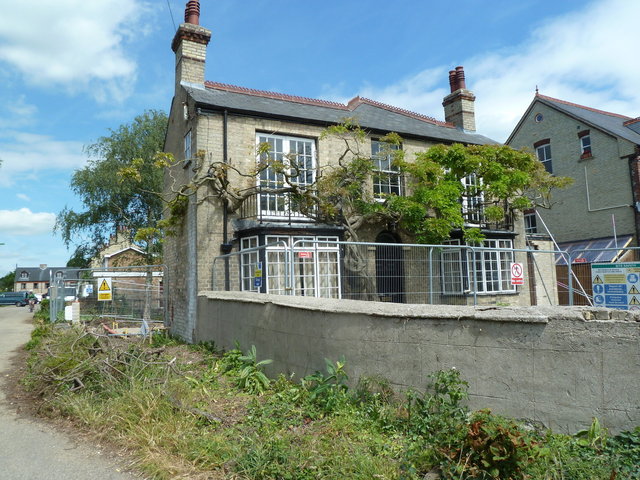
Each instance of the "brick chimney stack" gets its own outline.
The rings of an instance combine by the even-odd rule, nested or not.
[[[200,2],[197,0],[191,0],[186,4],[185,11],[185,22],[180,25],[176,33],[172,42],[172,49],[176,55],[176,88],[183,82],[188,83],[204,85],[205,74],[206,49],[211,37],[211,31],[199,26],[200,8]]]
[[[475,99],[475,95],[470,91],[466,89],[466,82],[463,66],[459,66],[449,72],[449,81],[451,93],[444,98],[443,103],[445,114],[445,120],[454,124],[457,128],[472,132],[476,132],[475,119],[475,109],[474,105]]]

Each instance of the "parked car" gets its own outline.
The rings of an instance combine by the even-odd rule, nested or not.
[[[29,304],[28,297],[28,292],[0,292],[0,305],[4,305],[13,304],[17,306],[25,306]]]

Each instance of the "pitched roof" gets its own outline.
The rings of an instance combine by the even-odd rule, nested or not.
[[[15,282],[49,282],[51,278],[55,278],[55,274],[61,270],[64,274],[64,278],[68,280],[75,280],[79,278],[79,269],[70,267],[48,267],[44,268],[36,267],[16,267]],[[27,278],[21,278],[22,271],[27,273]]]
[[[506,142],[508,144],[535,103],[539,102],[556,109],[593,127],[597,128],[617,137],[625,139],[636,144],[640,144],[640,118],[633,118],[623,115],[597,109],[562,100],[536,93],[534,99],[518,124],[509,137]]]
[[[205,89],[200,85],[182,83],[185,90],[197,103],[206,108],[221,109],[255,115],[266,115],[270,117],[310,122],[327,125],[340,123],[345,117],[355,117],[362,128],[433,139],[437,141],[482,144],[499,143],[482,135],[461,131],[452,124],[414,112],[360,97],[356,97],[347,104],[264,91],[213,82],[205,82]]]

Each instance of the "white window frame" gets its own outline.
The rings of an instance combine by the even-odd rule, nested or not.
[[[545,168],[549,173],[553,173],[551,150],[550,142],[545,144],[541,145],[536,148],[536,152],[538,160],[543,164]]]
[[[463,294],[465,290],[464,271],[465,266],[463,261],[462,248],[460,240],[445,240],[442,245],[451,245],[451,248],[443,248],[440,261],[441,277],[441,289],[444,294]],[[458,248],[452,247],[457,245]]]
[[[242,291],[248,291],[259,292],[261,288],[254,286],[255,271],[258,265],[259,259],[259,250],[255,250],[250,252],[241,254],[241,268],[240,277]],[[259,245],[259,240],[258,236],[252,236],[248,237],[240,238],[240,251],[258,247]]]
[[[291,279],[291,283],[294,295],[330,298],[341,298],[341,276],[340,253],[338,237],[324,236],[302,236],[266,235],[265,240],[267,245],[265,266],[267,293],[278,294],[287,294],[286,285],[286,280],[288,273],[284,270],[289,267],[287,256],[291,247],[293,256],[293,275]],[[299,254],[306,252],[311,253],[311,258]]]
[[[465,219],[465,225],[481,225],[484,220],[484,194],[482,190],[482,179],[475,172],[461,179],[464,189],[462,197],[462,212]]]
[[[511,284],[510,267],[514,260],[514,251],[482,250],[477,250],[473,252],[468,252],[468,262],[475,260],[475,267],[469,270],[469,283],[471,290],[475,285],[477,288],[476,293],[512,293],[516,292],[516,286]],[[485,239],[482,246],[494,249],[513,249],[513,241],[510,239]],[[476,274],[476,283],[471,276],[474,271]],[[472,258],[475,253],[475,259]]]
[[[392,195],[403,196],[402,176],[400,170],[393,163],[393,154],[388,150],[401,150],[401,145],[392,144],[378,140],[371,140],[371,152],[374,165],[373,176],[373,194],[375,199],[382,202],[387,196]]]
[[[20,275],[20,279],[22,280],[24,279],[28,279],[29,277],[28,272],[24,271],[22,271]]]
[[[525,234],[534,234],[538,233],[537,224],[537,220],[535,211],[527,213],[523,214],[525,229]]]
[[[314,185],[316,178],[317,161],[316,146],[316,141],[310,138],[280,135],[256,132],[256,147],[264,143],[269,143],[271,148],[268,154],[257,155],[258,165],[268,159],[282,162],[289,168],[291,176],[296,173],[296,168],[290,165],[293,160],[298,164],[297,178],[291,178],[290,182],[303,187]],[[307,218],[299,212],[289,194],[267,193],[259,193],[257,204],[258,214],[262,217],[286,217],[293,216]],[[258,187],[273,188],[279,188],[285,186],[285,176],[276,172],[272,168],[267,168],[258,173],[256,181]],[[301,165],[299,160],[302,155]]]
[[[443,255],[441,259],[441,273],[442,289],[444,294],[451,294],[468,293],[474,293],[474,287],[477,294],[493,294],[516,293],[516,286],[511,284],[510,267],[514,260],[513,243],[512,239],[484,239],[483,246],[493,250],[475,250],[467,249],[466,257],[461,254],[464,245],[458,240],[448,240],[444,244],[461,246],[461,250],[449,249],[443,249]],[[457,273],[461,279],[461,282],[457,282],[454,277]],[[459,269],[456,273],[455,265],[459,265]],[[475,272],[475,283],[473,276]],[[461,288],[456,287],[461,284]]]
[[[586,134],[579,138],[580,139],[581,155],[588,156],[592,155],[592,149],[591,145],[590,134]]]

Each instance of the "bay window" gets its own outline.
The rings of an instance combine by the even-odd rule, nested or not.
[[[482,246],[491,250],[466,248],[459,240],[451,240],[444,243],[450,245],[460,245],[460,248],[444,248],[441,254],[441,272],[442,290],[444,294],[467,293],[506,293],[516,291],[515,285],[511,285],[510,268],[512,262],[514,262],[513,243],[511,239],[485,239]]]

